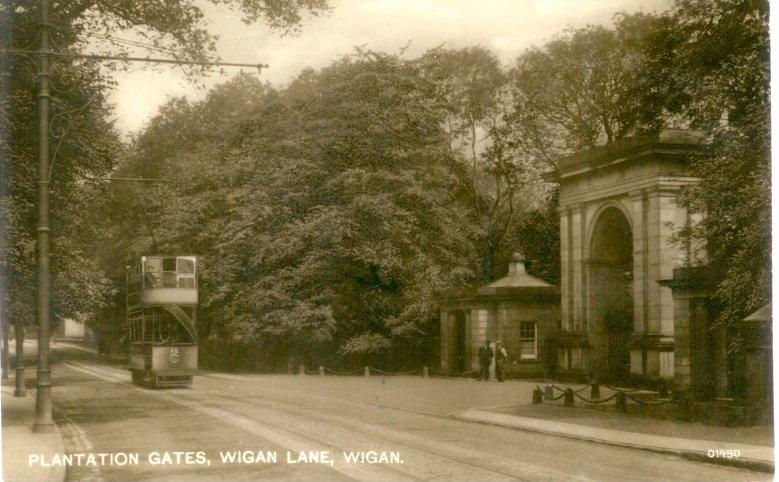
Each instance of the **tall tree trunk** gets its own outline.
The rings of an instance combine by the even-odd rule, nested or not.
[[[22,397],[26,395],[26,391],[25,370],[23,357],[24,355],[24,327],[20,322],[15,326],[16,346],[15,365],[16,379],[14,397]]]
[[[10,366],[8,351],[9,353],[9,328],[8,323],[4,320],[2,320],[0,327],[2,330],[2,334],[3,338],[2,343],[2,379],[5,380],[9,378],[9,364]]]

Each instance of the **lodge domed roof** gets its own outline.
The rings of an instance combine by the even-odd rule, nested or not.
[[[536,277],[529,275],[525,269],[525,259],[519,252],[515,252],[509,265],[509,269],[508,273],[505,277],[501,278],[486,286],[486,288],[511,288],[534,287],[550,287],[553,286]]]
[[[470,302],[484,302],[501,299],[519,302],[530,300],[535,303],[559,303],[560,292],[556,286],[549,284],[540,279],[528,274],[525,269],[525,258],[519,253],[514,253],[509,264],[509,271],[506,276],[497,280],[490,284],[475,288],[457,289],[451,289],[441,292],[444,304]]]

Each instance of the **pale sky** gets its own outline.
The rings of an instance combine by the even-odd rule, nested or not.
[[[567,27],[579,27],[589,24],[609,24],[616,12],[661,12],[670,8],[671,0],[331,0],[332,12],[323,16],[305,19],[300,34],[284,37],[261,24],[247,26],[230,10],[203,2],[211,31],[219,35],[217,49],[222,61],[270,64],[260,77],[281,88],[306,67],[322,68],[342,55],[352,53],[354,46],[363,46],[377,51],[396,52],[411,41],[406,55],[411,58],[441,44],[448,48],[461,48],[476,45],[491,49],[507,67],[523,50],[533,45],[539,45]],[[116,126],[125,135],[142,128],[164,102],[171,97],[185,95],[194,100],[204,98],[208,88],[227,80],[239,70],[227,69],[224,75],[216,73],[201,81],[207,86],[199,89],[191,85],[181,70],[171,66],[157,71],[145,69],[115,74],[118,86],[110,96],[116,107]]]

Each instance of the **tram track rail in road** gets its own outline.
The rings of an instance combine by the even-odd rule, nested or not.
[[[122,367],[83,357],[83,352],[70,362],[62,356],[63,368],[58,378],[84,381],[79,403],[85,406],[100,406],[107,416],[126,418],[125,408],[133,411],[149,405],[182,421],[200,418],[198,432],[179,432],[177,424],[166,418],[152,428],[165,442],[156,448],[186,446],[190,451],[204,447],[215,464],[201,475],[213,478],[234,474],[241,478],[253,473],[272,478],[292,474],[298,478],[396,480],[435,479],[444,480],[586,480],[589,476],[599,480],[622,480],[626,472],[634,479],[648,480],[658,478],[681,480],[761,478],[761,474],[685,460],[675,456],[648,453],[627,448],[615,449],[584,441],[573,441],[458,420],[445,416],[445,410],[435,415],[383,404],[384,397],[373,398],[371,385],[346,383],[350,390],[331,390],[320,384],[325,380],[280,376],[202,373],[191,388],[152,390],[132,385],[127,371]],[[270,449],[278,453],[278,463],[264,464],[265,472],[256,472],[251,463],[220,464],[220,450]],[[393,451],[401,453],[404,464],[345,464],[340,451]],[[321,464],[285,465],[286,452],[328,450],[336,463],[334,468]],[[102,426],[91,424],[84,428],[93,439],[96,450],[126,450],[128,445],[113,440]],[[118,408],[102,404],[93,390],[110,393]],[[143,467],[147,478],[161,473],[155,467]],[[88,379],[109,382],[113,390],[90,383]],[[194,477],[198,469],[191,467],[184,471]],[[190,442],[202,436],[203,443],[192,446]],[[112,469],[111,476],[115,478],[123,473]],[[370,390],[362,394],[353,390]],[[72,417],[77,421],[90,419]]]
[[[264,386],[262,391],[274,398],[255,396],[248,397],[200,390],[196,388],[155,391],[134,386],[127,379],[126,372],[117,368],[83,363],[62,363],[67,367],[106,381],[119,384],[186,407],[234,425],[291,451],[328,450],[333,454],[365,447],[390,449],[402,452],[404,464],[380,465],[346,464],[340,460],[331,468],[351,478],[381,480],[448,478],[465,478],[475,480],[589,480],[581,475],[566,473],[532,464],[446,443],[375,424],[371,424],[345,417],[323,413],[312,408],[293,408],[285,394]],[[355,403],[347,400],[334,399],[344,404]],[[332,401],[335,397],[322,397]]]

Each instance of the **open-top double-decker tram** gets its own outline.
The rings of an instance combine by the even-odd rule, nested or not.
[[[197,259],[193,256],[142,256],[139,265],[126,267],[126,314],[130,344],[130,367],[133,383],[153,387],[190,385],[197,370],[197,358],[198,354],[196,324],[196,309],[198,301],[197,282]]]

